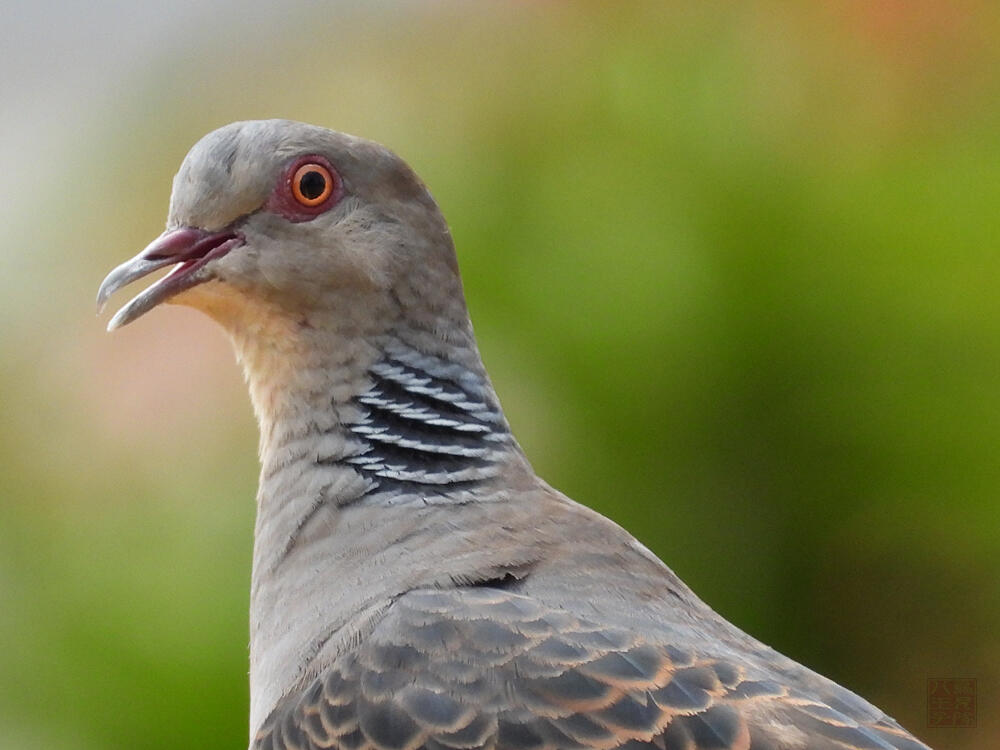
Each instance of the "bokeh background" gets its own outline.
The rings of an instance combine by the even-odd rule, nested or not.
[[[197,312],[165,307],[109,337],[92,301],[103,274],[161,231],[174,169],[200,135],[231,120],[278,116],[310,121],[383,141],[405,156],[430,185],[451,223],[485,360],[525,450],[549,482],[622,523],[671,564],[711,605],[757,637],[867,696],[939,749],[1000,747],[1000,216],[1000,10],[992,1],[838,0],[823,3],[363,2],[15,2],[5,1],[0,39],[0,748],[221,748],[247,745],[247,602],[256,473],[256,427],[225,336]],[[927,729],[927,678],[976,677],[980,693],[977,729]]]

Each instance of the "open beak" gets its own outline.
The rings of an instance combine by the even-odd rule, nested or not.
[[[212,278],[211,270],[205,266],[210,261],[221,257],[244,242],[243,237],[230,229],[212,232],[190,227],[182,227],[165,231],[139,254],[111,271],[101,284],[97,298],[99,311],[103,308],[108,298],[115,292],[133,281],[169,265],[175,265],[171,272],[132,299],[113,316],[108,325],[110,331],[129,323],[154,307],[185,290]]]

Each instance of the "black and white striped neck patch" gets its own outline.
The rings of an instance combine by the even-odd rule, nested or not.
[[[499,474],[501,458],[512,442],[511,433],[491,389],[481,376],[453,363],[406,349],[396,348],[369,370],[372,387],[354,400],[365,417],[346,426],[363,446],[362,453],[344,460],[372,482],[372,489],[368,494],[390,490],[427,497],[473,488],[476,484]]]

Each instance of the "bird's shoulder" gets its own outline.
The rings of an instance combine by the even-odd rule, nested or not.
[[[252,746],[261,750],[332,748],[343,750],[470,750],[476,747],[514,750],[565,750],[657,747],[661,750],[778,750],[784,748],[902,750],[926,750],[925,746],[857,696],[821,678],[804,689],[801,675],[769,670],[730,651],[691,647],[690,638],[632,628],[610,618],[577,614],[498,584],[410,591],[396,599],[369,635],[346,651],[309,684],[281,701],[258,732]]]

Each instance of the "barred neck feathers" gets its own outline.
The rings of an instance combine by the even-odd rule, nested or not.
[[[290,324],[266,337],[267,349],[239,345],[261,431],[261,503],[303,503],[305,494],[311,497],[307,509],[271,508],[269,514],[310,513],[322,506],[341,507],[357,503],[376,504],[463,502],[483,494],[484,485],[510,464],[528,466],[511,433],[469,333],[470,347],[435,347],[425,331],[409,331],[407,343],[400,335],[341,336],[332,325],[324,328]]]
[[[481,368],[474,370],[433,355],[423,354],[395,339],[385,343],[381,357],[370,366],[367,374],[372,385],[353,400],[359,416],[344,426],[358,441],[359,451],[344,460],[370,482],[364,497],[391,502],[419,501],[426,504],[454,497],[456,493],[476,490],[483,482],[497,476],[515,444],[499,404]]]

